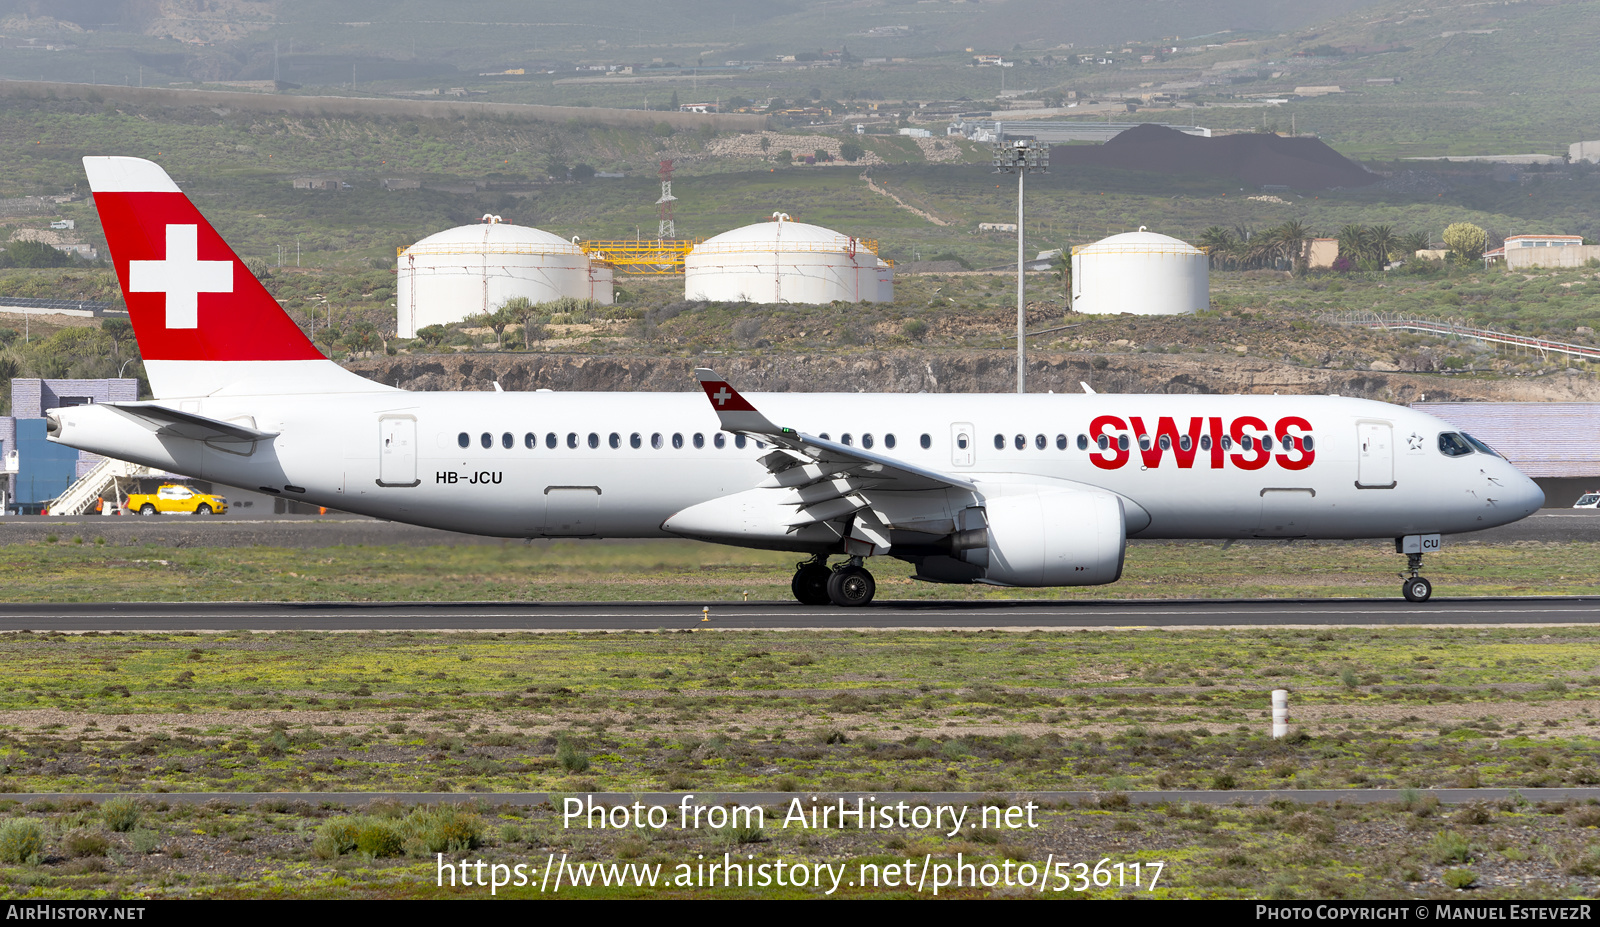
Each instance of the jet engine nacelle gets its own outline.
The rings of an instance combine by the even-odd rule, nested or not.
[[[1108,584],[1121,578],[1126,542],[1125,517],[1121,498],[1108,492],[1068,490],[1041,490],[987,498],[981,508],[967,510],[969,519],[955,538],[958,559],[982,569],[981,582],[1001,585],[1034,587]]]

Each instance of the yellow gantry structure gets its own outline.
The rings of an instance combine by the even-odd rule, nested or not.
[[[578,247],[593,260],[605,261],[613,266],[615,272],[630,275],[674,275],[684,273],[684,257],[703,239],[625,239],[621,240],[589,240],[577,242]]]

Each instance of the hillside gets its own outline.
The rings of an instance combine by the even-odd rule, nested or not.
[[[759,356],[710,356],[669,358],[653,355],[496,354],[434,355],[361,359],[345,365],[370,379],[418,390],[492,390],[496,381],[505,390],[693,391],[692,367],[711,366],[746,392],[1011,392],[1015,390],[1015,353],[1005,351],[935,352],[902,349],[890,351],[802,353]],[[1098,392],[1172,394],[1334,394],[1402,403],[1420,400],[1600,401],[1600,382],[1591,376],[1573,377],[1557,374],[1537,379],[1492,381],[1376,371],[1313,369],[1265,360],[1220,356],[1108,355],[1103,353],[1046,351],[1030,355],[1029,392],[1078,393],[1086,382]]]
[[[1173,129],[1151,124],[1124,131],[1101,146],[1056,146],[1050,154],[1054,165],[1087,165],[1172,175],[1194,175],[1231,178],[1255,187],[1277,185],[1299,190],[1319,190],[1335,187],[1360,187],[1383,179],[1346,158],[1315,138],[1285,138],[1270,133],[1234,135],[1210,138],[1191,136]]]

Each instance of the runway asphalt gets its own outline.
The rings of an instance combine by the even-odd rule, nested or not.
[[[884,601],[862,609],[804,606],[792,603],[548,603],[526,604],[462,603],[226,603],[0,604],[0,631],[68,632],[295,631],[481,631],[494,632],[816,630],[1102,630],[1148,628],[1288,627],[1546,626],[1600,624],[1600,597],[1438,598],[1421,605],[1394,600],[1143,600],[1004,603]]]
[[[88,540],[102,536],[111,545],[144,544],[189,547],[236,547],[257,545],[302,548],[350,545],[400,545],[405,546],[522,544],[520,539],[489,538],[348,515],[241,518],[231,516],[90,516],[70,517],[10,516],[0,518],[0,544],[45,541],[50,534],[62,538],[81,536]],[[1580,542],[1600,539],[1600,510],[1550,509],[1508,526],[1446,537],[1446,547],[1454,543]],[[588,540],[592,544],[647,544],[656,542],[632,540]],[[1371,545],[1382,541],[1364,540],[1348,542],[1317,541],[1300,543]],[[1240,544],[1282,544],[1282,540],[1249,540]],[[1133,543],[1168,543],[1135,539]]]

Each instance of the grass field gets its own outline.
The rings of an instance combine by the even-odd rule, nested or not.
[[[8,897],[418,897],[479,895],[478,889],[436,887],[436,856],[493,862],[675,865],[698,858],[815,864],[987,863],[1164,863],[1155,897],[1447,897],[1458,883],[1476,882],[1482,897],[1592,896],[1600,869],[1599,810],[1576,802],[1533,805],[1517,798],[1444,809],[1425,790],[1437,786],[1522,788],[1600,783],[1599,671],[1588,628],[961,633],[875,632],[540,634],[5,634],[0,645],[9,672],[0,693],[0,789],[139,793],[138,803],[1,802],[0,893]],[[504,808],[472,797],[476,791],[628,792],[788,791],[807,808],[816,794],[837,791],[984,791],[1020,807],[1028,790],[1097,790],[1099,801],[1038,809],[1034,827],[860,829],[798,826],[774,805],[761,826],[664,826],[612,829],[563,825],[554,808]],[[1284,799],[1267,807],[1129,806],[1119,789],[1342,788],[1393,787],[1399,800],[1386,806],[1311,806]],[[230,791],[388,791],[459,792],[462,803],[443,815],[388,802],[353,810],[326,801],[229,802]],[[803,897],[821,889],[580,888],[575,896]],[[1268,688],[1290,689],[1295,732],[1281,741],[1266,736]],[[1134,897],[1150,893],[1148,872],[1137,885],[1089,884],[1056,895]],[[162,801],[163,791],[216,791],[203,807]],[[958,896],[1008,896],[995,885]],[[883,894],[858,883],[842,894]]]
[[[1590,897],[1600,886],[1600,810],[1580,803],[1531,804],[1518,798],[1447,809],[1426,795],[1433,786],[1525,788],[1600,784],[1600,668],[1589,627],[1146,630],[1051,632],[705,631],[697,629],[618,633],[13,633],[0,636],[0,792],[134,792],[140,800],[98,807],[77,801],[0,802],[0,895],[7,897],[464,897],[484,889],[437,884],[437,856],[504,864],[676,866],[699,859],[850,867],[841,895],[914,896],[863,874],[886,865],[1070,866],[1062,897],[1446,897],[1467,883],[1482,897]],[[789,558],[678,542],[625,545],[178,549],[70,538],[0,548],[0,577],[12,601],[246,600],[479,599],[638,598],[708,603],[786,596]],[[799,827],[776,805],[759,826],[565,827],[554,807],[504,808],[474,796],[486,792],[775,791],[801,799],[841,791],[1095,792],[1099,801],[1037,808],[1034,827]],[[1129,579],[1108,589],[1053,590],[1050,595],[1392,595],[1394,556],[1374,545],[1140,544],[1130,548]],[[1446,593],[1594,591],[1589,545],[1462,544],[1437,557],[1431,571]],[[1382,806],[1127,804],[1124,789],[1395,788],[1398,801]],[[227,800],[235,792],[386,791],[458,794],[462,803],[440,812],[394,803],[357,807],[285,797],[248,805]],[[809,897],[827,888],[639,886],[636,867],[627,886],[567,888],[574,897]],[[1007,591],[914,586],[894,569],[878,568],[884,594],[1011,596]],[[1289,689],[1294,730],[1281,741],[1268,736],[1268,690]],[[1073,882],[1073,864],[1122,864],[1123,885]],[[953,892],[961,897],[1010,897],[1021,889],[995,884]],[[162,800],[177,790],[218,793],[201,807]],[[533,898],[537,888],[496,890]]]
[[[410,601],[676,601],[713,603],[752,600],[790,601],[789,582],[797,555],[711,546],[683,540],[607,546],[568,542],[430,548],[340,547],[305,550],[263,547],[170,549],[138,544],[110,545],[92,534],[61,537],[54,542],[0,546],[0,582],[12,602],[217,601],[390,601],[398,595]],[[884,557],[872,563],[881,599],[1076,600],[1115,598],[1391,597],[1403,562],[1385,543],[1252,541],[1225,547],[1216,542],[1147,542],[1130,545],[1123,580],[1110,586],[1038,589],[928,584],[911,580],[911,565]],[[1466,541],[1429,560],[1429,573],[1442,595],[1592,594],[1600,591],[1600,553],[1593,545],[1528,542],[1500,546]]]

